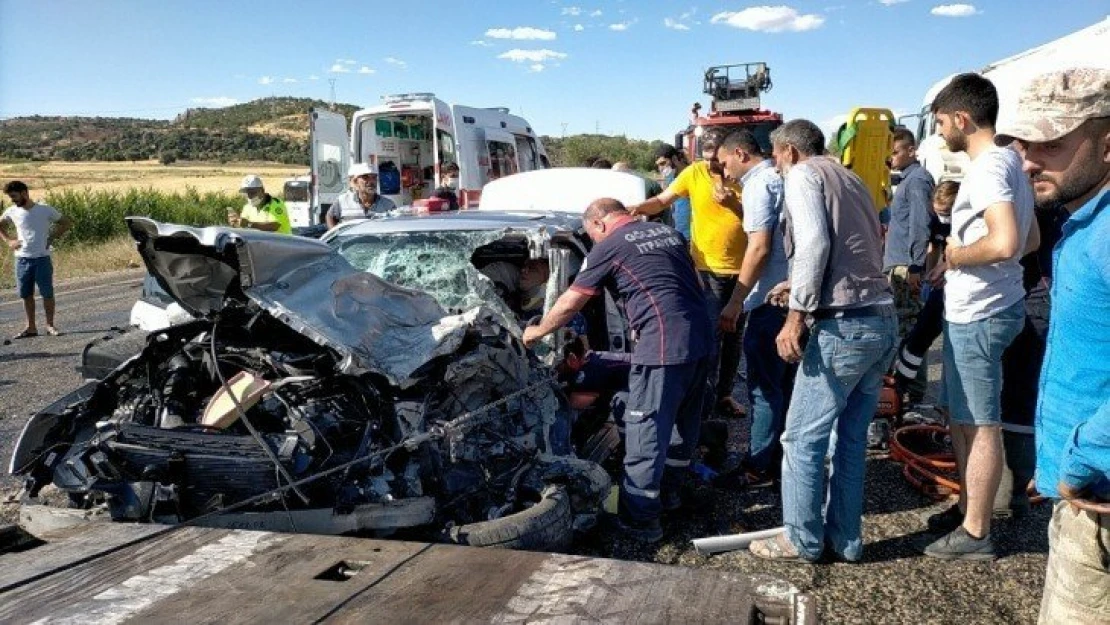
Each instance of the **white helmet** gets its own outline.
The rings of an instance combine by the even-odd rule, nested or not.
[[[248,189],[264,189],[262,179],[257,175],[252,174],[244,177],[242,180],[240,187],[240,191],[244,191]]]

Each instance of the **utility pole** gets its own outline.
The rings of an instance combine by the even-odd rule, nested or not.
[[[564,138],[565,140],[566,135],[566,131],[568,126],[568,122],[563,122],[561,123],[562,129],[562,138]]]
[[[330,90],[330,109],[334,111],[336,107],[336,94],[335,90],[336,78],[329,78]]]
[[[595,120],[595,134],[596,134],[600,135],[600,131],[599,120]]]

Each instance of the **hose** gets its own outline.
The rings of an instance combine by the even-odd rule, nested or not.
[[[903,464],[903,475],[907,481],[925,495],[938,501],[960,493],[959,477],[954,455],[950,449],[949,430],[945,426],[931,425],[908,425],[895,429],[889,442],[891,459]],[[1036,505],[1046,500],[1038,493],[1030,483],[1026,489],[1030,497],[1030,503]],[[921,449],[926,444],[937,449],[928,451]],[[928,438],[928,443],[921,443],[921,438]]]

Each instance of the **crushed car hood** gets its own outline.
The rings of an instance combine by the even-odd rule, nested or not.
[[[355,375],[365,372],[377,373],[399,387],[410,386],[412,374],[432,359],[457,350],[470,326],[489,313],[481,307],[450,317],[431,295],[389,283],[354,267],[329,246],[319,241],[274,233],[218,227],[201,228],[161,223],[146,218],[130,217],[126,221],[148,270],[171,297],[195,317],[215,317],[231,299],[249,299],[290,328],[342,355],[341,372]]]

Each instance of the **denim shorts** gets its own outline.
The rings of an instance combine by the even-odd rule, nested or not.
[[[1021,331],[1025,323],[1024,301],[1020,301],[1010,307],[984,319],[964,324],[945,321],[943,350],[944,364],[944,388],[951,422],[963,425],[986,426],[999,425],[1001,421],[1002,354]]]
[[[17,257],[15,268],[17,288],[21,299],[25,299],[33,297],[36,284],[42,298],[50,299],[54,297],[53,280],[53,268],[51,256],[42,256],[33,258]]]

